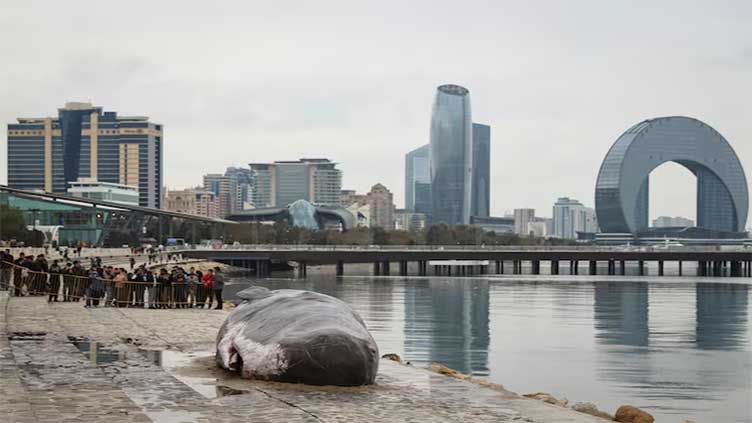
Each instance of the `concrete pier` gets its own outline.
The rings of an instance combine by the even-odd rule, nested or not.
[[[123,308],[83,308],[82,303],[47,303],[44,297],[8,297],[7,291],[0,291],[0,420],[16,423],[63,422],[242,422],[253,421],[276,422],[328,422],[341,421],[364,422],[483,422],[598,423],[604,420],[523,397],[500,388],[488,387],[431,372],[423,368],[381,360],[376,386],[351,388],[317,387],[245,380],[215,368],[212,355],[217,331],[228,312],[193,309],[157,310]],[[164,364],[173,356],[191,370],[190,378]],[[74,345],[73,340],[87,340],[85,349]]]

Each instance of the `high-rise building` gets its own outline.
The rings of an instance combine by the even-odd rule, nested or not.
[[[370,223],[371,227],[381,227],[387,229],[394,229],[394,213],[395,207],[393,201],[393,194],[383,185],[377,182],[366,195],[366,201],[370,208]]]
[[[473,149],[472,122],[469,91],[465,88],[455,85],[441,85],[437,89],[433,105],[430,135],[430,162],[432,209],[432,221],[436,223],[442,222],[450,224],[469,224],[472,210]]]
[[[416,231],[424,229],[427,225],[426,216],[425,214],[412,212],[402,209],[397,209],[395,212],[395,229],[406,231]]]
[[[167,210],[177,212],[213,218],[219,217],[219,203],[218,199],[214,193],[200,188],[195,189],[173,190],[167,192],[166,202]]]
[[[530,223],[535,222],[535,209],[529,208],[521,208],[519,209],[514,209],[514,217],[515,233],[522,236],[526,236],[530,235],[530,231],[529,227]]]
[[[103,112],[102,108],[88,103],[70,102],[58,110],[58,117],[18,118],[16,123],[7,124],[8,152],[8,186],[15,188],[44,191],[65,194],[69,184],[81,178],[102,182],[133,186],[138,189],[140,206],[158,208],[162,207],[163,161],[163,127],[142,116],[120,116],[115,112]]]
[[[337,163],[332,162],[327,159],[308,159],[304,158],[297,161],[278,161],[271,163],[251,163],[250,166],[255,178],[253,196],[256,207],[274,207],[287,205],[301,199],[306,200],[316,205],[331,206],[339,205],[340,201],[341,181],[341,171],[336,168]]]
[[[218,215],[223,218],[225,218],[233,212],[232,208],[236,195],[237,186],[236,182],[232,177],[219,174],[208,174],[203,176],[203,189],[207,191],[211,192],[215,195],[218,205]]]
[[[405,159],[405,210],[411,212],[430,213],[431,204],[430,191],[430,144],[427,144],[406,154]]]
[[[228,167],[226,170],[225,175],[231,178],[232,184],[234,187],[234,195],[231,201],[231,210],[233,213],[248,209],[254,208],[253,198],[254,176],[250,168],[234,167]]]
[[[471,216],[489,217],[490,212],[490,126],[482,124],[472,123],[473,156],[472,171],[472,193]]]
[[[577,239],[577,232],[590,233],[595,233],[598,229],[597,221],[594,209],[586,207],[577,200],[566,197],[560,197],[553,206],[553,232],[552,236],[559,238],[570,239]]]

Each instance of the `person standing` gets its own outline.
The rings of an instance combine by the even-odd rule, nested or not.
[[[49,268],[49,290],[48,303],[53,301],[58,302],[58,297],[60,289],[61,283],[61,269],[58,263],[58,260],[53,260],[53,261]]]
[[[222,310],[223,306],[222,293],[224,286],[224,276],[219,267],[218,266],[214,268],[214,273],[213,290],[215,299],[217,304],[216,305],[215,310]]]
[[[202,278],[202,283],[208,302],[207,309],[211,309],[213,302],[213,290],[214,274],[212,269],[208,269],[206,273]]]
[[[136,261],[134,257],[130,257],[130,270],[133,271],[136,263]]]
[[[166,269],[162,268],[159,273],[157,277],[157,282],[158,286],[159,294],[158,296],[159,300],[157,308],[169,308],[170,303],[171,291],[171,283],[170,276]]]
[[[104,293],[104,283],[102,277],[104,276],[101,268],[96,270],[92,268],[89,273],[89,285],[87,289],[86,300],[85,308],[98,307],[100,299]]]
[[[114,272],[113,280],[114,286],[114,293],[113,298],[115,301],[115,307],[125,307],[129,304],[128,297],[129,292],[126,287],[127,277],[125,269],[119,268],[121,269],[116,268],[113,272]]]
[[[148,289],[148,309],[156,309],[159,298],[159,290],[155,276],[151,270],[147,269],[143,280],[147,283]]]

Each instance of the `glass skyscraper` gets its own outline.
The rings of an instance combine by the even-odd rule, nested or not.
[[[472,128],[473,149],[472,178],[472,193],[471,216],[488,217],[490,208],[490,126],[482,124],[473,123]]]
[[[433,106],[430,134],[430,165],[432,208],[432,218],[435,223],[443,222],[450,224],[469,224],[472,210],[473,148],[472,122],[469,91],[463,87],[455,85],[442,85],[437,88]]]
[[[405,210],[411,212],[426,213],[430,213],[430,159],[429,157],[430,145],[426,144],[406,154],[405,159]]]

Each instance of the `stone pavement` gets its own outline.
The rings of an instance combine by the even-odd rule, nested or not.
[[[316,387],[243,380],[215,369],[207,355],[213,349],[215,334],[228,312],[195,309],[157,310],[107,308],[85,309],[82,303],[47,303],[43,297],[8,297],[6,292],[0,291],[0,422],[69,422],[88,421],[125,422],[457,422],[600,422],[604,420],[522,397],[510,392],[497,390],[444,376],[422,369],[382,360],[376,386],[352,388]],[[162,361],[168,352],[173,355],[189,357],[202,356],[190,377],[184,377]],[[212,388],[230,395],[214,395]],[[216,388],[205,383],[232,386]],[[203,384],[187,382],[191,377]]]

